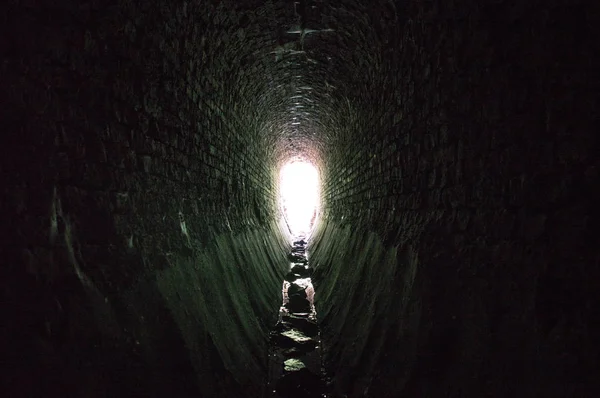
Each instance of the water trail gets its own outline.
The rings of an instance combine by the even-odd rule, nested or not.
[[[289,257],[291,262],[290,271],[286,276],[283,283],[283,304],[280,308],[278,322],[270,334],[271,346],[269,356],[269,397],[278,398],[294,398],[298,397],[309,398],[322,398],[328,396],[324,380],[320,354],[320,335],[314,303],[314,290],[311,280],[312,269],[309,265],[306,253],[306,240],[301,236],[294,239],[292,250]]]

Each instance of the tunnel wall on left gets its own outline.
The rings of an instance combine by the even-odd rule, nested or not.
[[[265,372],[267,332],[276,315],[280,284],[286,265],[286,243],[279,236],[272,162],[268,145],[260,140],[256,124],[248,123],[222,40],[211,36],[220,20],[203,6],[169,2],[36,2],[8,2],[2,23],[7,49],[1,66],[3,153],[0,164],[3,185],[0,206],[3,217],[1,259],[3,342],[7,342],[6,396],[66,395],[71,396],[199,396],[259,395]]]

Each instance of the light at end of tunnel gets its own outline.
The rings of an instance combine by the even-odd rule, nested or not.
[[[306,162],[297,161],[288,163],[281,168],[279,185],[280,191],[280,202],[292,236],[308,235],[315,223],[319,204],[319,176],[317,170],[313,164]]]

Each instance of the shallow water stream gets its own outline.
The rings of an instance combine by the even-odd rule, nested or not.
[[[303,237],[298,237],[294,241],[290,257],[290,271],[285,277],[282,290],[283,298],[283,303],[279,311],[278,322],[270,334],[269,373],[269,396],[278,398],[313,397],[328,397],[324,380],[320,354],[320,336],[314,304],[314,290],[311,280],[312,269],[309,265],[306,253],[306,243]]]

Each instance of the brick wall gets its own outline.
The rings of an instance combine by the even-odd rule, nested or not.
[[[597,218],[595,184],[598,178],[594,69],[598,12],[585,2],[436,4],[429,2],[316,2],[297,8],[293,2],[232,1],[196,2],[62,2],[10,0],[2,12],[1,116],[5,150],[0,158],[2,231],[2,317],[15,321],[2,331],[13,367],[8,388],[76,395],[199,395],[217,396],[260,395],[266,352],[266,331],[276,311],[286,243],[278,236],[275,175],[277,166],[291,156],[307,156],[320,166],[323,180],[323,221],[311,248],[327,365],[337,392],[351,396],[413,395],[584,396],[593,389],[595,293],[598,262],[593,220]],[[45,375],[32,384],[29,374]]]
[[[593,93],[594,11],[586,4],[511,5],[501,1],[491,5],[413,5],[406,10],[404,25],[392,36],[377,75],[370,80],[371,88],[339,117],[339,135],[324,151],[324,226],[313,247],[313,262],[321,266],[317,298],[331,349],[327,357],[339,389],[350,396],[398,394],[421,396],[558,396],[585,395],[598,386],[593,377],[592,352],[597,353],[593,340],[597,284],[589,279],[598,275],[598,242],[593,221],[597,216],[595,185],[598,178],[597,137],[594,127],[598,103]],[[369,324],[371,334],[352,326]]]
[[[243,43],[261,39],[243,36],[254,31],[239,24],[240,14],[231,13],[222,5],[188,2],[10,2],[3,24],[4,57],[1,65],[3,153],[1,162],[3,231],[3,301],[10,304],[6,316],[13,319],[6,341],[25,336],[10,351],[18,363],[8,391],[19,391],[28,385],[18,378],[27,371],[40,373],[40,380],[31,389],[65,389],[74,395],[83,394],[78,379],[90,379],[104,393],[163,394],[165,390],[189,394],[199,390],[225,397],[233,379],[255,392],[261,388],[267,353],[265,337],[280,305],[279,289],[285,266],[286,243],[278,238],[274,146],[263,133],[253,91],[259,89],[239,64],[252,48]],[[222,312],[215,320],[211,311]]]

